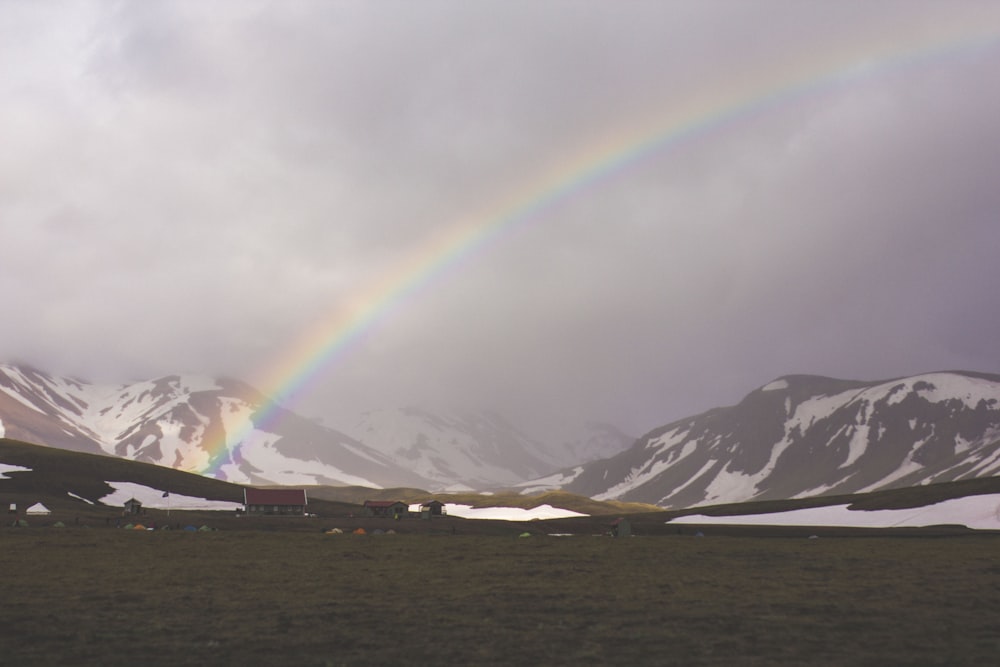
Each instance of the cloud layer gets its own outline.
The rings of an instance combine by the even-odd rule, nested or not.
[[[872,380],[945,368],[998,372],[1000,163],[1000,6],[977,2],[773,2],[511,2],[286,2],[0,3],[0,275],[7,299],[0,343],[5,358],[99,378],[121,379],[175,372],[221,373],[274,384],[274,366],[335,311],[394,274],[436,235],[498,223],[512,204],[525,204],[635,145],[651,150],[524,219],[409,296],[292,400],[306,413],[333,417],[353,409],[424,402],[488,406],[536,422],[606,418],[636,432],[727,402],[783,373],[812,373]]]

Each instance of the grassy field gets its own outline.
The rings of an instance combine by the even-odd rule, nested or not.
[[[434,535],[334,536],[313,532],[222,531],[209,533],[71,528],[0,529],[0,663],[12,665],[831,665],[993,665],[1000,650],[1000,546],[999,537],[812,539],[660,536],[627,539]]]

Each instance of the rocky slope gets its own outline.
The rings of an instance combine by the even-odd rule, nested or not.
[[[736,406],[718,408],[662,426],[639,439],[632,447],[616,456],[576,467],[521,485],[528,491],[557,488],[597,498],[647,502],[671,509],[709,504],[851,493],[989,476],[1000,474],[1000,377],[969,372],[942,372],[880,382],[859,382],[804,375],[784,376],[750,393]]]
[[[168,376],[152,380],[119,385],[99,385],[50,375],[32,367],[0,364],[0,436],[76,451],[106,454],[196,472],[239,483],[280,484],[354,484],[370,486],[418,486],[428,481],[352,438],[270,404],[265,397],[241,381],[194,376]]]

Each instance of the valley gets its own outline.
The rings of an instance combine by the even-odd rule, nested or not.
[[[659,665],[703,666],[820,664],[836,666],[906,664],[989,665],[1000,647],[994,620],[1000,612],[997,537],[791,539],[787,538],[666,536],[629,539],[438,535],[329,536],[318,533],[67,530],[0,530],[0,565],[3,569],[0,651],[12,664],[149,665],[230,665],[291,663],[306,665],[438,664]]]

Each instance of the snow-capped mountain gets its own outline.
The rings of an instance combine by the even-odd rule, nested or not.
[[[434,482],[441,488],[483,489],[508,486],[572,464],[615,454],[635,441],[611,426],[603,424],[590,425],[572,438],[546,442],[528,435],[498,414],[483,411],[458,413],[410,407],[366,412],[352,426],[339,428],[399,464]]]
[[[577,430],[571,438],[549,441],[534,439],[495,413],[440,414],[414,408],[367,412],[349,428],[331,428],[271,404],[265,396],[240,380],[176,375],[119,385],[102,385],[54,376],[28,366],[0,364],[0,436],[72,450],[106,454],[206,474],[237,483],[272,484],[314,484],[378,486],[413,486],[432,490],[465,489],[482,490],[508,486],[570,465],[619,452],[635,441],[611,426],[596,423]]]
[[[628,435],[613,425],[601,422],[584,422],[576,428],[570,430],[561,437],[553,440],[557,443],[555,455],[561,463],[561,467],[586,463],[616,455],[630,447],[637,439],[635,435]]]
[[[237,380],[178,375],[121,385],[100,385],[53,376],[27,366],[0,364],[0,436],[71,450],[106,454],[209,475],[239,483],[274,484],[352,484],[370,486],[426,486],[427,480],[350,437],[273,405],[258,391]]]
[[[612,499],[653,503],[666,508],[684,508],[698,505],[851,493],[997,475],[1000,471],[1000,376],[963,372],[943,372],[887,381],[861,382],[802,375],[784,376],[750,393],[736,406],[719,408],[665,425],[640,438],[631,448],[613,457],[572,468],[520,485],[527,491],[557,488],[603,500]]]

